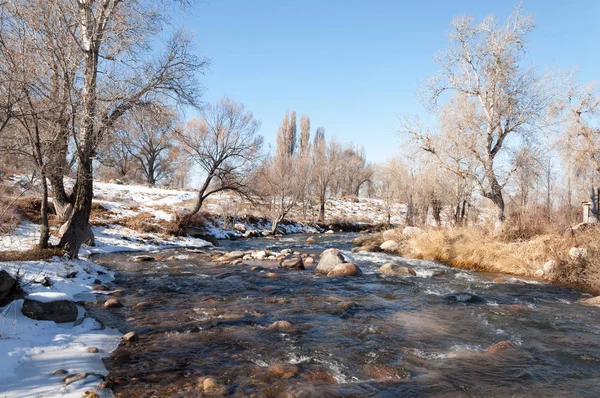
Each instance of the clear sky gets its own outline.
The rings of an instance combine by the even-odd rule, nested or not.
[[[418,84],[436,72],[434,55],[446,47],[446,34],[451,20],[455,15],[470,14],[479,20],[492,13],[504,19],[514,8],[518,1],[450,0],[446,1],[354,0],[200,0],[180,18],[194,34],[199,54],[210,59],[211,65],[201,80],[206,89],[204,101],[214,101],[225,95],[244,104],[262,122],[261,133],[269,144],[274,145],[277,128],[286,110],[296,110],[299,116],[305,113],[311,117],[312,131],[322,124],[326,129],[326,135],[365,146],[369,160],[377,162],[398,154],[400,146],[398,115],[425,115],[426,111],[417,99]],[[522,2],[525,11],[535,14],[537,27],[531,35],[527,61],[544,67],[579,68],[581,81],[600,80],[600,0],[543,1],[531,0]]]

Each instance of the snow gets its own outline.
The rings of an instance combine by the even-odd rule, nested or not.
[[[19,251],[28,250],[37,244],[40,234],[40,229],[38,225],[28,221],[19,224],[11,234],[0,235],[0,251]],[[56,238],[51,238],[49,243],[58,244],[58,239]]]
[[[66,293],[62,292],[36,292],[28,295],[27,298],[41,302],[49,302],[63,300],[73,300],[73,297]]]
[[[79,382],[66,386],[62,383],[63,376],[51,376],[57,369],[65,369],[70,374],[84,372],[90,372],[106,375],[107,371],[100,359],[118,347],[121,335],[117,330],[102,327],[97,321],[89,318],[82,319],[84,311],[80,308],[79,322],[58,324],[51,321],[37,321],[24,316],[20,311],[24,300],[17,300],[0,309],[0,392],[0,397],[26,397],[33,396],[56,397],[80,397],[99,382],[98,377],[91,376]],[[10,262],[0,263],[0,268],[5,270],[14,277],[20,278],[22,287],[27,297],[38,301],[69,300],[94,300],[94,293],[89,286],[97,279],[104,283],[113,279],[114,274],[89,260],[71,260],[64,258],[55,258],[49,261]],[[86,353],[85,348],[93,345],[100,349],[98,354]],[[41,284],[47,278],[50,282],[49,287]]]
[[[93,389],[101,380],[96,376],[90,376],[79,382],[66,386],[61,382],[65,376],[51,376],[56,370],[63,369],[72,374],[83,372],[90,372],[105,376],[108,373],[101,360],[118,346],[121,336],[119,332],[109,328],[103,329],[97,321],[87,318],[77,325],[73,323],[57,324],[51,321],[38,321],[25,317],[21,312],[22,300],[17,300],[1,309],[0,343],[0,396],[13,398],[38,396],[49,397],[82,397],[87,390]],[[100,351],[96,354],[86,353],[85,348],[91,346],[97,347]]]

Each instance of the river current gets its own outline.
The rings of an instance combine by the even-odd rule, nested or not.
[[[256,239],[225,242],[219,250],[290,249],[304,253],[320,253],[331,246],[339,249],[364,271],[361,276],[332,278],[316,275],[310,266],[304,271],[271,268],[263,264],[221,265],[211,261],[212,250],[173,249],[153,253],[157,261],[135,262],[132,254],[114,254],[97,257],[96,261],[117,272],[112,289],[122,290],[123,309],[105,310],[99,305],[88,305],[88,313],[123,332],[135,331],[140,339],[121,347],[105,360],[116,396],[129,397],[226,395],[264,397],[390,397],[403,396],[462,397],[600,396],[600,309],[577,303],[583,294],[575,289],[528,280],[454,269],[435,262],[405,259],[381,253],[351,254],[353,234],[319,235],[315,244],[305,244],[307,235],[289,235],[279,239]],[[387,261],[410,266],[417,272],[417,276],[382,276],[377,269]],[[202,379],[209,376],[219,383],[219,389],[203,391]],[[279,320],[291,322],[291,330],[274,330],[268,326]]]

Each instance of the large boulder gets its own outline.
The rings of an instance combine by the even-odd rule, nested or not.
[[[359,267],[352,263],[343,263],[335,266],[332,270],[328,272],[327,277],[348,276],[354,276],[358,275],[362,273]]]
[[[304,265],[303,260],[300,256],[294,255],[290,255],[292,256],[287,256],[283,259],[281,261],[279,265],[282,268],[296,270],[303,270],[305,269]]]
[[[78,311],[77,305],[73,301],[67,300],[61,300],[46,302],[38,301],[29,299],[25,299],[21,310],[24,315],[35,320],[44,320],[53,321],[57,323],[72,322],[77,321]]]
[[[393,263],[385,263],[379,270],[380,274],[393,275],[410,275],[415,276],[416,272],[412,269],[407,267],[398,265]]]
[[[400,248],[400,244],[397,242],[393,240],[389,240],[387,241],[386,241],[380,245],[381,250],[385,251],[386,252],[397,252]]]
[[[597,297],[585,298],[580,299],[580,302],[587,305],[598,306],[600,306],[600,296],[595,296]]]
[[[16,287],[17,282],[8,272],[4,270],[0,270],[0,302],[2,302],[9,294],[13,292]]]
[[[424,232],[421,228],[408,226],[403,229],[402,233],[405,237],[410,238],[414,238],[420,235]]]
[[[191,226],[189,227],[188,227],[186,231],[188,236],[192,237],[193,238],[201,239],[212,244],[213,246],[218,247],[219,247],[219,243],[217,239],[212,235],[208,234],[206,234],[204,230],[200,228]]]
[[[344,257],[338,249],[332,249],[334,248],[325,250],[322,254],[321,258],[317,265],[315,269],[316,272],[326,274],[333,270],[337,265],[345,263],[346,261]]]

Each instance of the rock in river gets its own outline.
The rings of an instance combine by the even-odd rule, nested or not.
[[[395,275],[411,275],[415,276],[416,272],[412,269],[407,267],[398,265],[393,263],[385,263],[379,270],[380,274]]]
[[[400,247],[399,243],[393,240],[390,240],[386,241],[380,245],[381,250],[385,251],[386,252],[393,253],[397,252],[400,248]]]
[[[358,275],[362,273],[359,267],[352,263],[343,263],[335,266],[327,275],[328,277],[345,276],[354,276]]]
[[[474,294],[463,292],[459,292],[457,293],[453,293],[443,296],[443,301],[447,304],[482,304],[486,302],[485,299]]]
[[[326,274],[333,270],[337,265],[345,263],[346,261],[344,257],[339,250],[335,249],[328,249],[323,252],[320,260],[315,269],[316,272]]]
[[[290,255],[292,256],[287,256],[283,259],[281,261],[279,265],[282,268],[296,270],[303,270],[305,269],[304,265],[303,260],[300,256],[294,255]]]

